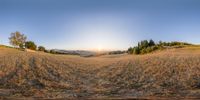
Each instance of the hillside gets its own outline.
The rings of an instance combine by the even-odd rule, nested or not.
[[[89,51],[79,50],[62,50],[56,49],[52,49],[53,52],[59,54],[73,55],[78,55],[84,57],[88,57],[96,55],[96,52]]]
[[[200,98],[200,47],[194,47],[189,47],[163,50],[144,55],[108,55],[97,57],[86,58],[77,56],[65,55],[56,55],[38,52],[33,53],[21,51],[10,48],[0,47],[0,98],[25,98],[23,97],[31,98],[99,98],[164,98],[168,97],[173,98]]]

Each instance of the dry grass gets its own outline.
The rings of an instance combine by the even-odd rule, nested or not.
[[[75,56],[55,55],[38,52],[33,53],[20,51],[13,49],[2,47],[0,47],[0,97],[6,97],[19,98],[23,97],[46,98],[72,98],[76,97],[91,98],[111,98],[109,97],[117,98],[162,97],[191,97],[200,98],[200,47],[191,47],[176,49],[171,49],[150,54],[137,56],[133,55],[107,56],[94,57],[86,58]]]

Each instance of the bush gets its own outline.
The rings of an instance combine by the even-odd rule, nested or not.
[[[153,46],[152,49],[152,51],[158,50],[160,48],[158,47],[163,48],[159,46],[158,46]]]
[[[50,53],[50,51],[48,50],[46,50],[43,52]]]
[[[123,54],[127,52],[123,51],[117,50],[119,51],[112,51],[107,54],[111,55],[118,54]]]
[[[45,47],[41,46],[39,46],[38,49],[38,51],[46,51]]]
[[[52,50],[50,50],[51,55],[52,54],[56,54],[56,51]]]
[[[141,54],[143,54],[147,53],[146,48],[145,48],[141,50]]]
[[[36,50],[37,49],[37,45],[32,41],[29,41],[25,42],[25,47],[32,50]]]
[[[147,47],[146,49],[146,53],[150,53],[150,52],[154,51],[153,48],[154,47]]]
[[[126,51],[130,54],[133,54],[134,49],[132,47],[128,48],[128,51]]]

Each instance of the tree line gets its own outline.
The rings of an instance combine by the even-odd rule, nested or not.
[[[10,44],[16,48],[25,49],[27,48],[28,49],[41,51],[46,52],[48,52],[45,48],[44,46],[40,46],[36,47],[38,46],[32,41],[27,41],[27,36],[26,36],[23,34],[17,31],[12,33],[11,34],[10,38],[9,36]]]
[[[138,42],[137,46],[132,47],[128,48],[128,53],[131,54],[144,54],[152,52],[157,50],[161,50],[169,47],[181,47],[185,45],[193,45],[185,42],[179,42],[175,41],[171,42],[164,42],[160,41],[157,43],[155,43],[151,38],[148,42],[148,40],[143,40],[139,42]]]
[[[155,43],[151,38],[148,42],[148,40],[143,40],[139,42],[138,42],[137,46],[132,47],[128,48],[127,52],[130,54],[144,54],[152,52],[157,50],[161,50],[166,48],[168,47],[172,47],[177,46],[175,47],[179,46],[178,47],[186,45],[193,45],[185,42],[179,42],[175,41],[171,42],[164,42],[160,41],[157,43]],[[41,51],[50,53],[55,54],[56,54],[56,52],[52,50],[48,51],[49,50],[46,50],[44,46],[40,46],[36,47],[38,46],[32,41],[27,41],[27,37],[23,34],[17,31],[12,33],[11,34],[10,38],[9,36],[10,44],[13,46],[17,48],[24,49],[28,49]],[[115,53],[120,53],[118,52],[112,52]]]

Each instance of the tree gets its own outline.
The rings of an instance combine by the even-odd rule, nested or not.
[[[163,46],[163,42],[161,41],[159,41],[158,46]]]
[[[134,47],[134,54],[140,54],[140,48],[138,47]]]
[[[41,46],[39,46],[38,49],[40,51],[46,51],[45,47]]]
[[[51,55],[52,54],[56,54],[56,51],[52,50],[50,50]]]
[[[19,33],[21,32],[15,31],[17,32],[11,33],[11,37],[9,37],[10,43],[12,45],[16,47],[18,47],[22,49],[24,48],[24,45],[26,41],[27,37],[23,34]]]
[[[155,46],[155,42],[151,39],[150,38],[149,45],[150,46]]]
[[[36,50],[37,49],[37,45],[32,41],[29,41],[25,42],[25,47],[32,50]]]
[[[144,40],[140,42],[140,46],[139,47],[140,49],[147,48],[149,46],[149,42],[146,40]]]
[[[151,39],[152,40],[147,41],[149,40],[145,40],[138,42],[138,45],[134,47],[130,47],[128,50],[128,51],[131,55],[133,53],[136,54],[144,54],[149,53],[153,51],[158,49],[158,48],[153,40]],[[131,51],[132,53],[130,53]]]
[[[129,48],[128,49],[128,53],[131,54],[133,53],[133,48],[131,47]]]

